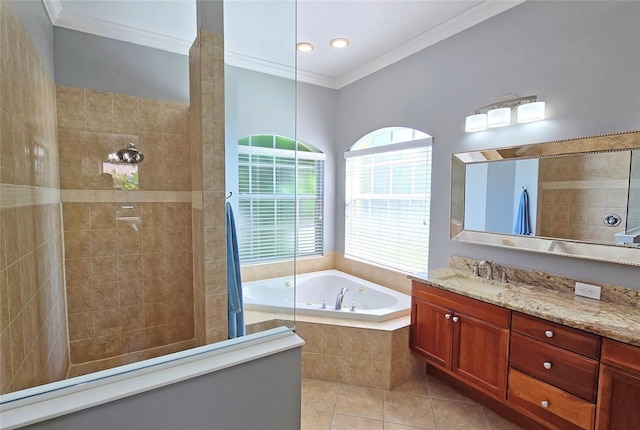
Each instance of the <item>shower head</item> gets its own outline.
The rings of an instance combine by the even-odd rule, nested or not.
[[[111,153],[108,157],[110,162],[122,163],[135,164],[139,163],[144,160],[144,155],[140,151],[136,149],[134,143],[129,143],[126,148],[121,149],[115,153]]]

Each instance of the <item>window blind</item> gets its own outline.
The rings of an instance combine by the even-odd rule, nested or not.
[[[244,263],[290,259],[295,256],[305,256],[323,254],[323,212],[324,154],[286,149],[240,145],[239,150],[239,200],[238,233],[240,261]],[[284,138],[273,136],[277,139]]]
[[[413,273],[427,270],[429,243],[429,223],[431,176],[431,149],[430,140],[421,140],[345,153],[346,168],[345,254],[360,259],[406,272]]]

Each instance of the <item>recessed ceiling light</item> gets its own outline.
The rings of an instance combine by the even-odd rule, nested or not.
[[[349,45],[349,40],[345,38],[333,38],[329,43],[332,47],[337,48],[343,48]]]
[[[296,49],[301,52],[310,52],[314,50],[314,45],[308,42],[300,42],[296,44]]]

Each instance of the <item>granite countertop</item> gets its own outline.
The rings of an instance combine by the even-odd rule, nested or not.
[[[470,271],[465,271],[455,268],[431,270],[427,276],[408,276],[412,280],[489,303],[501,306],[511,310],[520,312],[640,347],[640,307],[635,303],[620,301],[596,300],[577,296],[565,289],[556,289],[532,283],[512,282],[505,284],[498,281],[488,281],[480,277],[474,277]]]

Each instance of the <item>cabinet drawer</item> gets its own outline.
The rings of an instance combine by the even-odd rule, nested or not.
[[[566,391],[590,402],[595,402],[597,389],[598,369],[598,361],[588,358],[516,333],[512,333],[511,337],[509,366]]]
[[[512,314],[512,330],[540,340],[597,360],[600,354],[600,346],[601,338],[596,335],[531,316],[515,312]]]
[[[595,405],[550,385],[510,368],[509,373],[507,398],[508,402],[544,421],[549,428],[558,429],[592,429],[594,425],[595,411]]]
[[[603,339],[601,362],[636,373],[640,373],[640,348],[634,346],[609,339]]]
[[[509,328],[510,317],[511,311],[505,308],[434,287],[414,281],[413,280],[411,295],[446,308],[477,318],[503,328]]]

